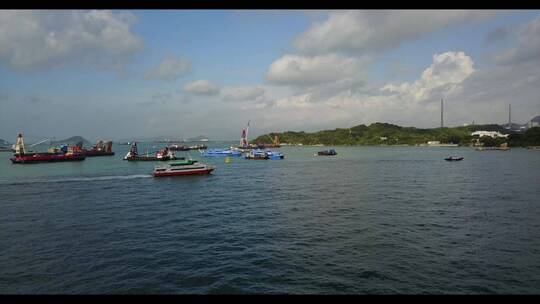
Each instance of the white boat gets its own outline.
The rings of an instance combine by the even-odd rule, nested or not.
[[[154,167],[154,177],[172,176],[191,175],[198,175],[209,174],[216,168],[213,166],[200,163],[196,160],[188,160],[186,161],[169,163],[165,165],[159,166]]]

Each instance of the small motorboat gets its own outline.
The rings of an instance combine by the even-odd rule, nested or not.
[[[266,151],[266,153],[269,159],[272,160],[277,160],[284,159],[284,155],[282,153],[273,151]]]
[[[464,159],[463,157],[454,157],[452,156],[444,159],[447,161],[460,161]]]
[[[153,173],[154,177],[174,176],[193,175],[201,175],[210,174],[216,168],[213,166],[200,163],[196,160],[187,160],[180,162],[174,162],[161,166],[156,166]]]
[[[337,152],[333,149],[331,149],[329,150],[321,151],[317,152],[318,153],[314,155],[316,156],[330,156],[337,155]]]

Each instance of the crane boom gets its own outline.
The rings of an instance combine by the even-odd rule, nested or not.
[[[46,139],[45,139],[36,143],[35,143],[31,145],[28,146],[31,147],[32,147],[40,144],[51,139],[48,138]]]

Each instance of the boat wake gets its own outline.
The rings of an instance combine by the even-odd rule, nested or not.
[[[153,175],[145,174],[136,174],[134,175],[129,175],[107,176],[99,176],[77,177],[68,178],[50,179],[45,179],[29,181],[19,182],[5,183],[8,185],[21,185],[25,184],[46,183],[56,183],[79,182],[85,182],[100,181],[117,180],[128,179],[149,178]]]

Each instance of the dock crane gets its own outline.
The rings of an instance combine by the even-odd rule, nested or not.
[[[268,133],[267,135],[270,139],[272,141],[272,145],[275,147],[279,147],[280,146],[279,139],[277,135],[276,134],[274,138],[272,138]]]

